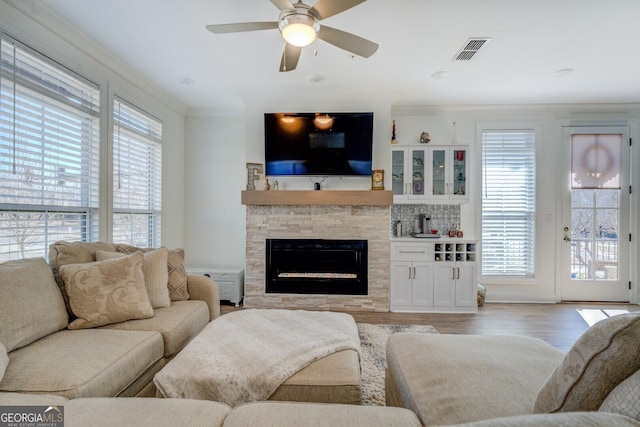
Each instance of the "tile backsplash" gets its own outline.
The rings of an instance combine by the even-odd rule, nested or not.
[[[437,229],[441,234],[445,234],[451,228],[456,225],[460,224],[460,205],[436,205],[414,204],[396,204],[391,206],[390,225],[390,236],[396,236],[396,225],[399,220],[402,224],[402,235],[409,235],[418,230],[417,225],[417,219],[419,214],[426,214],[431,216],[430,225],[432,229]]]

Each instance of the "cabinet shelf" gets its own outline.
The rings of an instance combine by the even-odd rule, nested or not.
[[[461,242],[459,243],[436,243],[434,246],[434,261],[439,262],[476,262],[476,243],[471,243]]]

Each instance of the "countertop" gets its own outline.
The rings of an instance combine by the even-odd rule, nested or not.
[[[437,243],[445,242],[448,243],[474,243],[478,240],[471,237],[455,238],[456,237],[443,236],[436,238],[416,238],[408,235],[400,237],[394,236],[390,237],[391,242],[400,242],[404,243],[409,242]]]

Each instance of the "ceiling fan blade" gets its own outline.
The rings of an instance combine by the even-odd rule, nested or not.
[[[277,7],[282,11],[289,10],[295,10],[293,6],[289,0],[271,0],[273,4]]]
[[[309,10],[314,14],[321,20],[335,15],[349,9],[362,3],[367,0],[320,0]]]
[[[282,57],[279,71],[284,72],[293,71],[297,66],[300,56],[302,49],[301,47],[294,46],[286,42]]]
[[[211,32],[217,34],[227,33],[242,32],[263,30],[274,29],[278,29],[278,24],[277,20],[272,22],[253,22],[239,23],[221,24],[207,25],[206,29]]]
[[[368,58],[375,53],[378,48],[378,44],[363,38],[347,32],[330,27],[321,25],[317,37],[335,46],[362,57]]]

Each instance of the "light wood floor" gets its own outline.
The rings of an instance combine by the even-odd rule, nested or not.
[[[461,334],[504,334],[521,335],[541,338],[562,351],[566,352],[583,332],[589,327],[577,312],[577,308],[606,309],[625,309],[629,311],[640,311],[640,306],[628,304],[566,303],[558,304],[509,304],[488,303],[480,307],[477,314],[450,314],[350,312],[357,322],[379,324],[428,324],[434,326],[440,333]],[[222,302],[221,308],[222,314],[240,309]]]

